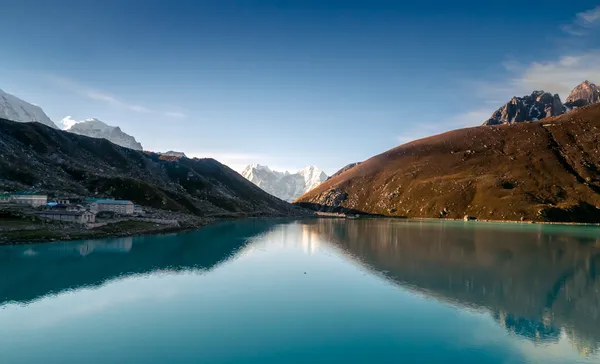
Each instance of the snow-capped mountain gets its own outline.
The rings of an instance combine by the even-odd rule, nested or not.
[[[37,106],[24,101],[12,95],[0,90],[0,118],[18,122],[38,122],[53,128],[58,129],[58,128],[44,112],[41,108]]]
[[[305,193],[315,188],[323,182],[327,180],[328,176],[322,171],[314,166],[309,166],[293,174],[287,171],[282,172],[271,170],[269,167],[256,164],[246,166],[241,175],[268,193],[288,202],[293,201]]]
[[[63,129],[69,132],[95,138],[103,138],[115,144],[128,148],[136,150],[143,150],[142,145],[136,141],[134,137],[125,133],[118,127],[110,126],[100,120],[93,118],[87,119],[83,121],[77,121],[68,116],[61,120],[61,122]]]

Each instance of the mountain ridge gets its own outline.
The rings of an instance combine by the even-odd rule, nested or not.
[[[102,138],[120,146],[140,151],[144,149],[141,144],[132,136],[123,132],[119,126],[111,126],[95,118],[91,118],[81,121],[77,121],[68,116],[61,120],[61,124],[65,127],[64,131],[95,138]]]
[[[37,190],[57,195],[74,195],[126,199],[145,206],[212,217],[227,216],[231,217],[252,216],[278,216],[298,214],[298,209],[266,193],[228,167],[213,159],[195,159],[161,160],[160,155],[150,152],[143,152],[119,146],[104,139],[93,138],[51,128],[38,123],[21,123],[0,119],[0,190],[12,191],[19,190]]]
[[[44,112],[40,107],[27,102],[0,89],[0,118],[17,122],[37,122],[58,130],[58,127]]]

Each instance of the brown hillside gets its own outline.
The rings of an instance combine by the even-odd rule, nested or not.
[[[440,217],[461,218],[467,214],[481,219],[502,220],[575,221],[600,222],[600,152],[598,145],[600,134],[600,105],[593,105],[558,117],[548,118],[538,122],[496,126],[485,126],[456,130],[405,144],[374,157],[330,180],[299,198],[296,202],[316,209],[331,210],[350,209],[366,213],[410,217]]]

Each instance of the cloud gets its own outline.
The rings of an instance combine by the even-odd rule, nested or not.
[[[572,36],[580,37],[589,35],[596,27],[600,26],[600,6],[576,14],[575,18],[572,24],[564,25],[561,28],[564,32]]]
[[[72,92],[88,98],[92,100],[104,102],[113,106],[129,110],[140,113],[151,113],[153,111],[143,106],[126,102],[115,96],[109,93],[93,89],[61,76],[49,75],[48,79],[52,82]]]
[[[579,22],[579,23],[584,24],[589,24],[587,25],[594,24],[600,21],[600,6],[597,6],[596,8],[585,11],[577,14],[577,18]]]
[[[170,111],[166,111],[168,112],[164,112],[164,115],[168,117],[175,118],[180,118],[178,119],[185,118],[188,116],[185,114],[180,112]]]
[[[74,119],[70,116],[67,116],[64,118],[58,123],[57,124],[62,130],[66,130],[71,128],[74,125],[81,122]]]
[[[562,56],[557,59],[532,63],[526,66],[519,72],[511,77],[509,86],[520,95],[530,93],[534,90],[542,90],[553,93],[557,93],[564,99],[575,86],[586,80],[593,82],[600,82],[600,62],[598,62],[600,55],[600,50],[592,50],[584,53]]]
[[[124,101],[123,99],[112,94],[98,90],[79,84],[79,83],[64,77],[49,74],[48,79],[55,84],[60,86],[72,92],[96,101],[100,101],[119,108],[139,113],[159,113],[172,118],[183,118],[187,116],[180,112],[167,111],[161,112],[153,110],[141,105]]]
[[[468,82],[466,87],[472,92],[469,96],[473,98],[473,102],[476,107],[461,114],[451,117],[448,124],[445,128],[447,130],[453,127],[471,126],[480,125],[496,110],[514,96],[522,96],[531,94],[534,90],[541,90],[559,95],[563,101],[570,93],[574,87],[586,80],[596,83],[600,82],[600,48],[583,52],[576,52],[559,56],[553,59],[524,63],[513,61],[502,62],[506,72],[501,78],[484,81]]]

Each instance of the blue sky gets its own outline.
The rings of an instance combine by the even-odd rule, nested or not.
[[[2,4],[2,56],[0,60],[0,88],[41,106],[55,123],[68,115],[80,121],[93,116],[134,135],[149,151],[179,150],[191,156],[211,156],[238,170],[252,161],[292,171],[313,163],[331,174],[346,164],[365,159],[407,141],[456,128],[480,124],[513,95],[522,95],[538,89],[560,94],[564,99],[571,88],[585,79],[600,83],[600,1],[571,1],[438,2],[362,1],[252,1],[118,0],[36,1],[20,0]]]

